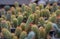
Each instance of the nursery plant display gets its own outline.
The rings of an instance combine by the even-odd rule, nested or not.
[[[47,36],[51,36],[49,34],[49,32],[53,30],[54,31],[55,26],[53,29],[53,24],[54,22],[57,26],[58,27],[58,31],[56,31],[56,34],[59,36],[56,36],[60,38],[60,10],[59,6],[60,8],[59,4],[58,6],[57,3],[53,3],[53,5],[48,4],[48,5],[45,6],[41,4],[39,5],[38,5],[35,3],[31,3],[28,5],[24,4],[20,7],[18,2],[15,2],[14,5],[14,7],[12,7],[8,6],[8,5],[1,9],[0,12],[0,16],[1,14],[0,19],[0,34],[1,32],[3,37],[1,38],[12,39],[29,39],[27,38],[32,39],[47,39],[47,37],[50,38]]]

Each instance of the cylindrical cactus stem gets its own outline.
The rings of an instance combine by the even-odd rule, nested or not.
[[[22,13],[25,12],[26,8],[26,5],[24,3],[21,8]]]
[[[22,31],[19,39],[25,39],[27,36],[27,32],[26,31]]]
[[[17,18],[13,18],[13,26],[16,28],[18,26],[18,22]]]
[[[7,21],[6,20],[2,20],[1,22],[2,28],[7,28],[8,29]]]
[[[43,26],[44,28],[45,21],[43,17],[40,17],[38,21],[38,25]]]
[[[47,9],[42,9],[40,13],[40,16],[48,19],[50,15],[50,11]]]
[[[27,22],[26,23],[25,29],[29,30],[27,29],[29,29],[30,22],[31,24],[34,20],[34,15],[32,13],[28,18]]]
[[[40,35],[39,30],[37,26],[38,25],[32,25],[31,28],[31,30],[35,32],[36,36],[35,34],[36,38],[35,36],[36,39],[40,39]]]
[[[2,31],[3,36],[8,39],[11,39],[11,33],[7,30],[9,29],[3,28]]]
[[[21,27],[23,31],[25,30],[25,26],[26,24],[25,23],[21,23],[20,27]]]
[[[15,17],[16,19],[16,16],[15,15],[11,15],[11,20],[12,22]]]
[[[18,25],[19,27],[22,22],[23,20],[23,15],[19,15],[17,18],[18,22]]]
[[[11,21],[11,15],[12,15],[11,11],[8,11],[6,16],[6,20]]]
[[[57,18],[56,20],[56,14],[55,13],[51,15],[51,18],[50,16],[48,20],[52,22],[52,23],[56,23]]]
[[[44,28],[42,27],[40,27],[39,30],[40,34],[40,38],[46,39],[45,38],[45,33],[46,33]]]
[[[52,29],[52,23],[51,22],[47,22],[47,24],[45,25],[46,37]]]
[[[14,5],[16,7],[14,8],[19,7],[19,3],[16,1]]]
[[[10,5],[9,7],[8,5],[4,7],[6,11],[10,10]]]
[[[40,16],[40,12],[41,11],[37,10],[35,12],[37,15],[39,19]]]
[[[32,3],[34,4],[29,4],[30,8],[31,6],[32,12],[35,12],[36,7],[36,3]]]
[[[44,9],[44,5],[42,4],[39,5],[40,10],[43,9]]]
[[[15,35],[19,38],[19,36],[20,36],[22,31],[21,27],[17,27],[15,31]]]

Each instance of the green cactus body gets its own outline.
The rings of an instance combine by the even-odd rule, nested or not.
[[[57,3],[54,3],[52,7],[53,12],[55,12],[58,8],[58,7]]]
[[[15,8],[18,7],[19,7],[19,3],[16,1],[14,4]]]
[[[18,21],[15,17],[13,20],[13,26],[16,28],[18,25]]]
[[[36,13],[34,13],[34,23],[37,24],[38,24],[38,17]]]
[[[55,12],[58,17],[60,14],[60,10],[58,10],[60,9],[56,10],[56,12]]]
[[[11,11],[8,11],[6,17],[7,20],[10,21],[11,21]]]
[[[56,23],[56,14],[52,14],[51,18],[50,16],[49,19],[47,19],[54,23]]]
[[[47,35],[50,31],[51,29],[52,31],[52,23],[51,22],[47,22],[46,26],[45,24],[45,29]]]
[[[21,11],[24,12],[25,12],[26,8],[26,5],[24,3],[21,8]]]
[[[23,15],[19,15],[17,19],[18,21],[18,25],[19,27],[22,22],[23,20]]]
[[[43,17],[40,17],[39,20],[38,24],[39,24],[44,27],[45,21]]]
[[[20,25],[23,31],[25,30],[25,26],[26,24],[25,23],[21,23],[21,25]]]
[[[2,20],[1,24],[2,26],[2,28],[4,28],[8,29],[8,26],[6,20]]]
[[[11,39],[11,33],[5,28],[3,28],[2,31],[3,36],[8,39]]]
[[[32,25],[31,30],[35,32],[36,36],[35,38],[38,39],[40,39],[40,35],[39,30],[37,26],[38,25]]]
[[[1,20],[2,22],[3,18],[0,18],[0,27],[2,27]]]
[[[11,15],[11,20],[12,22],[15,17],[16,19],[16,16],[15,15]]]
[[[25,39],[27,36],[27,32],[23,31],[23,33],[22,31],[19,39]]]
[[[27,7],[26,12],[27,17],[26,15],[27,19],[28,18],[30,14],[31,16],[32,12],[31,8]]]
[[[29,4],[30,8],[31,6],[32,12],[35,12],[36,4],[37,3],[32,3],[34,4]]]
[[[29,24],[33,22],[34,20],[34,15],[32,13],[28,18],[27,22],[26,23],[25,29],[28,29],[29,28]]]
[[[1,10],[1,15],[5,15],[6,13],[4,9]]]
[[[15,33],[15,34],[19,39],[20,34],[21,36],[22,29],[19,27],[17,27]]]
[[[35,12],[37,15],[39,19],[40,16],[40,12],[41,11],[37,10]]]
[[[6,6],[4,7],[6,11],[10,10],[10,6]]]
[[[40,4],[39,6],[40,10],[43,9],[44,9],[44,8],[43,4]]]
[[[42,9],[40,15],[41,17],[45,17],[49,18],[50,14],[49,10],[47,9]]]
[[[45,33],[46,33],[44,28],[42,27],[40,27],[39,30],[40,34],[40,38],[46,39],[45,38]]]

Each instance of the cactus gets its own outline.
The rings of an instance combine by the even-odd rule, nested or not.
[[[40,10],[43,9],[44,9],[44,8],[43,4],[40,4],[39,6]]]
[[[36,7],[36,3],[29,4],[30,8],[31,6],[32,12],[35,12]]]
[[[7,5],[5,6],[4,7],[6,11],[10,10],[10,6]]]
[[[25,30],[25,26],[26,24],[25,23],[21,23],[21,25],[20,25],[23,31]]]
[[[55,12],[58,17],[60,14],[60,10],[58,10],[60,9],[56,10],[56,12]]]
[[[34,13],[34,23],[37,24],[38,24],[38,19],[39,19],[36,13]]]
[[[39,24],[44,27],[45,21],[43,17],[40,17],[38,23]]]
[[[52,31],[52,23],[51,22],[47,22],[47,24],[45,26],[46,36],[50,31],[51,29]]]
[[[1,18],[5,19],[6,21],[6,19],[5,15],[2,15]]]
[[[27,36],[27,32],[26,31],[22,31],[19,39],[25,39]]]
[[[5,28],[3,28],[2,31],[3,36],[8,39],[11,39],[11,33]]]
[[[35,12],[37,15],[39,19],[40,16],[40,12],[41,11],[37,10]]]
[[[19,7],[19,3],[16,1],[14,4],[15,8],[18,7]]]
[[[31,28],[31,30],[35,32],[36,36],[35,34],[36,38],[35,36],[36,39],[40,39],[40,35],[39,30],[37,26],[38,25],[32,25]]]
[[[1,22],[2,28],[4,28],[8,29],[8,26],[6,20],[2,20]]]
[[[27,22],[26,23],[25,29],[29,30],[28,29],[29,27],[29,24],[33,22],[34,20],[34,15],[32,13],[28,18]]]
[[[15,18],[13,18],[13,26],[16,28],[18,25],[18,20]]]
[[[21,8],[22,13],[25,12],[26,8],[26,5],[24,3]]]
[[[52,7],[52,11],[55,12],[58,8],[58,7],[57,3],[54,3]]]
[[[45,38],[45,33],[46,33],[44,28],[42,27],[40,27],[39,30],[40,34],[40,38],[46,39]]]
[[[11,20],[12,22],[15,17],[16,19],[16,16],[15,15],[11,15]]]
[[[55,13],[51,15],[52,16],[48,18],[50,19],[47,19],[54,23],[56,23],[56,14]]]
[[[17,18],[18,22],[18,25],[19,27],[22,22],[23,20],[23,15],[19,15]]]
[[[19,38],[20,34],[21,36],[22,29],[19,27],[17,27],[15,31],[15,35]]]
[[[40,15],[41,17],[45,17],[49,18],[50,14],[49,10],[47,9],[42,9]]]
[[[13,15],[17,14],[16,13],[16,11],[14,7],[11,7],[12,16]]]
[[[8,11],[6,17],[7,20],[10,21],[11,21],[11,13],[12,15],[11,11]]]

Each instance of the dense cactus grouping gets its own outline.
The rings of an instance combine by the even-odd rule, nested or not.
[[[55,27],[53,27],[53,23],[56,23],[58,28],[60,28],[60,7],[59,9],[60,6],[57,5],[57,3],[55,3],[51,6],[49,3],[47,6],[41,5],[43,4],[39,5],[35,4],[36,3],[31,3],[28,5],[23,4],[20,8],[19,5],[19,3],[17,2],[16,1],[14,5],[15,7],[6,6],[2,9],[0,11],[0,26],[1,32],[3,36],[4,37],[8,39],[47,39],[47,35],[49,35],[49,32],[53,30],[54,30]],[[15,33],[11,33],[11,27],[13,29],[14,28],[15,29]],[[58,29],[57,35],[59,36],[60,35],[60,31]]]

